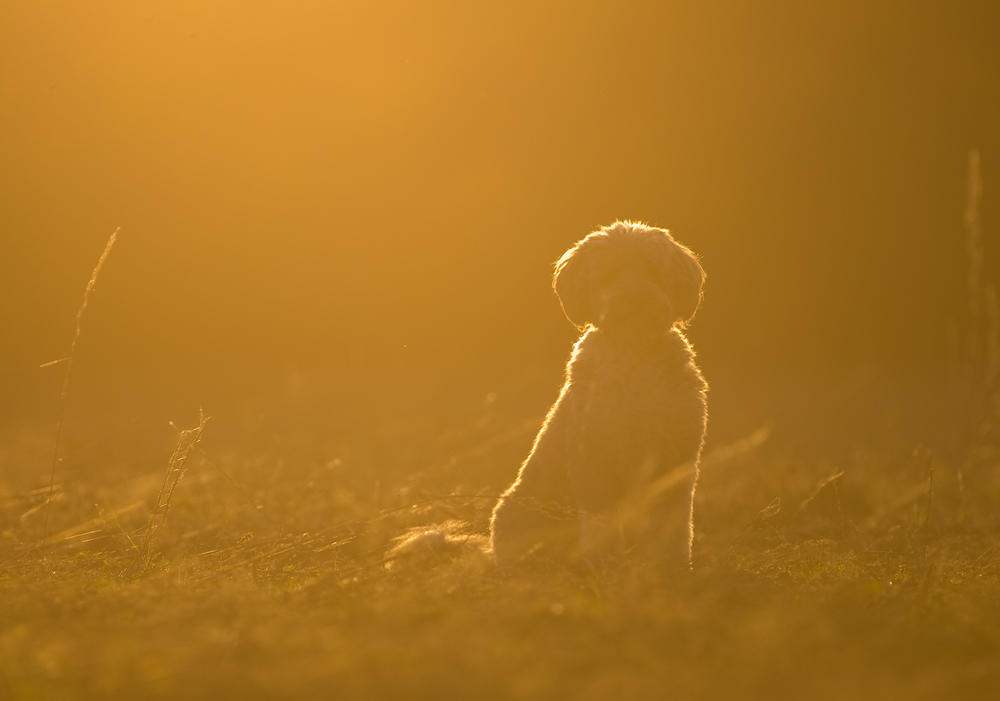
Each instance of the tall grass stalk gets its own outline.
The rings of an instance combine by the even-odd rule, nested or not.
[[[971,148],[968,157],[965,212],[963,217],[967,258],[968,325],[963,373],[966,420],[963,443],[966,456],[957,466],[958,506],[957,519],[960,524],[965,520],[967,481],[972,480],[970,494],[983,490],[983,485],[974,483],[983,480],[993,460],[993,455],[1000,441],[1000,335],[1000,303],[995,286],[983,278],[984,259],[982,236],[981,203],[984,190],[979,151]]]
[[[81,333],[81,322],[83,314],[88,305],[90,295],[96,284],[100,271],[110,252],[116,240],[120,227],[118,227],[111,235],[93,271],[84,292],[83,302],[76,315],[76,330],[67,355],[63,358],[41,365],[45,367],[62,362],[66,363],[63,384],[60,396],[54,441],[53,458],[50,477],[41,544],[43,547],[47,538],[49,518],[54,488],[54,478],[59,458],[59,448],[66,401],[75,352]]]
[[[177,444],[168,464],[166,474],[155,504],[150,513],[149,520],[141,540],[135,551],[135,559],[126,570],[127,575],[135,577],[140,576],[147,571],[151,563],[159,536],[165,524],[175,490],[186,471],[187,460],[198,444],[209,418],[204,415],[203,410],[199,407],[199,423],[194,428],[182,430],[179,435]]]
[[[981,223],[979,212],[979,204],[982,194],[982,181],[980,173],[980,158],[978,150],[970,149],[968,156],[966,199],[966,205],[963,218],[965,226],[965,246],[968,259],[967,284],[968,290],[968,340],[967,355],[969,366],[974,371],[978,369],[983,350],[982,345],[982,306],[984,295],[982,276],[984,257],[982,248]]]

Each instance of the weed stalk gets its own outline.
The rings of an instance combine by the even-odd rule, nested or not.
[[[50,507],[53,500],[54,478],[59,459],[59,448],[66,401],[76,347],[81,334],[81,319],[89,301],[89,297],[96,284],[100,271],[116,240],[120,227],[118,227],[111,235],[94,269],[84,292],[83,302],[76,315],[76,330],[67,355],[63,358],[43,364],[41,368],[62,362],[66,364],[63,383],[59,402],[54,442],[53,457],[45,513],[41,546],[44,546],[47,536],[50,511]]]

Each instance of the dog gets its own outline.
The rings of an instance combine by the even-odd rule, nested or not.
[[[693,537],[693,500],[707,420],[707,385],[695,363],[694,352],[682,332],[700,305],[705,274],[697,256],[663,229],[620,220],[590,234],[571,247],[556,263],[552,285],[567,318],[582,331],[566,368],[564,384],[513,484],[504,492],[492,512],[488,547],[500,569],[530,562],[584,563],[595,566],[641,547],[664,566],[691,567]]]
[[[693,535],[693,499],[706,424],[706,383],[694,361],[693,350],[682,332],[700,305],[705,274],[696,256],[664,230],[622,220],[594,232],[573,245],[556,263],[552,286],[568,319],[581,330],[566,369],[564,384],[513,484],[500,497],[492,513],[488,537],[477,533],[460,520],[413,529],[395,538],[384,564],[395,571],[433,567],[445,561],[462,560],[481,568],[485,562],[504,570],[531,563],[583,564],[594,568],[641,545],[662,566],[691,567]]]

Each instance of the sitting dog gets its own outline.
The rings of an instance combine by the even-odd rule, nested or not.
[[[531,561],[598,564],[639,544],[662,565],[690,566],[693,532],[692,503],[706,423],[706,385],[694,361],[694,353],[681,331],[700,305],[704,272],[695,255],[665,230],[625,221],[594,231],[567,251],[556,264],[553,285],[567,318],[582,330],[566,369],[565,382],[512,486],[500,497],[491,517],[489,546],[500,568]]]

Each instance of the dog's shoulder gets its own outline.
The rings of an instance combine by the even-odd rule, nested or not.
[[[598,329],[589,325],[575,343],[566,369],[567,379],[571,381],[578,380],[591,376],[607,354],[604,336]]]
[[[672,365],[675,371],[682,379],[682,384],[686,385],[695,389],[703,395],[708,386],[696,362],[696,353],[685,335],[675,328],[668,334],[669,352],[673,358]]]

